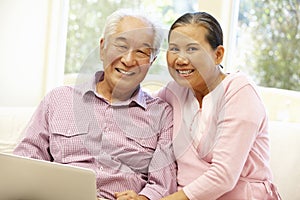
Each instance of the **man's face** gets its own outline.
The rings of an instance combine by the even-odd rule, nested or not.
[[[124,17],[117,27],[117,32],[104,40],[102,39],[100,44],[101,52],[101,59],[103,62],[104,70],[105,74],[104,79],[108,84],[106,84],[112,92],[117,91],[132,91],[136,89],[140,83],[144,79],[153,60],[152,57],[152,47],[154,36],[153,29],[145,22],[132,17]]]

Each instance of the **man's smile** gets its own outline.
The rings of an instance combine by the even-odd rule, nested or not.
[[[122,74],[128,76],[134,75],[136,73],[131,71],[126,71],[124,70],[119,68],[115,68],[116,70],[117,71]]]

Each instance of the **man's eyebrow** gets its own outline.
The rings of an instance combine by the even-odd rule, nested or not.
[[[124,37],[118,37],[114,39],[116,40],[114,41],[124,41],[124,42],[128,40]]]
[[[148,48],[152,48],[152,46],[151,45],[147,43],[143,43],[143,46],[146,46]]]

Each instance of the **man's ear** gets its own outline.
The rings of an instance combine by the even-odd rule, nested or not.
[[[224,51],[225,53],[224,47],[221,45],[220,45],[216,48],[215,53],[216,57],[215,62],[215,64],[220,64],[222,62],[224,55]]]
[[[104,43],[104,38],[101,38],[100,41],[100,58],[103,62],[104,53],[104,49],[105,43],[104,45],[105,41]]]

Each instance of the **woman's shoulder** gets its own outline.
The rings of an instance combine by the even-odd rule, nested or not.
[[[228,74],[228,75],[225,80],[227,79],[229,83],[230,82],[247,82],[251,81],[251,79],[248,74],[245,73],[241,71],[235,71],[237,72],[229,73]]]
[[[250,76],[245,73],[239,71],[232,73],[231,73],[225,78],[222,84],[222,86],[227,97],[235,94],[239,91],[243,90],[243,88],[247,88],[251,90],[255,91],[256,94],[259,94],[259,90],[256,84]]]
[[[189,92],[189,89],[185,87],[180,86],[176,81],[171,81],[167,83],[167,85],[160,89],[158,93],[164,96],[183,96],[181,95],[185,94]]]
[[[223,86],[224,86],[229,89],[235,89],[233,88],[239,89],[248,85],[252,85],[250,86],[255,87],[256,85],[252,79],[247,74],[240,71],[236,71],[238,72],[230,73],[226,77],[223,82]]]
[[[174,81],[170,81],[163,87],[158,91],[153,94],[153,96],[158,97],[162,99],[170,104],[172,104],[175,102],[179,103],[178,102],[183,100],[187,98],[187,96],[189,96],[191,91],[188,88],[184,87],[181,86]]]

